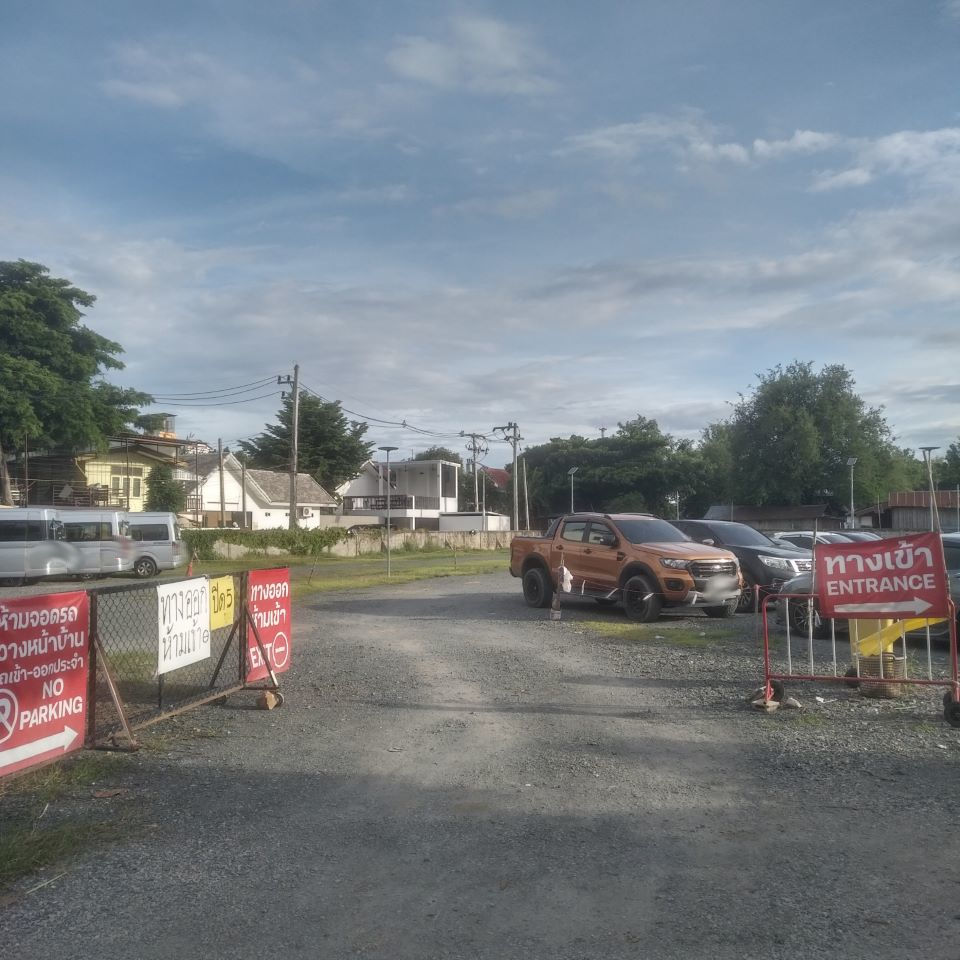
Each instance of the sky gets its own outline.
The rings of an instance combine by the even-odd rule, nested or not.
[[[527,446],[571,433],[592,437],[640,414],[683,438],[724,417],[761,372],[793,360],[846,364],[868,404],[882,406],[901,446],[947,445],[960,435],[960,323],[960,0],[797,0],[435,3],[424,0],[167,0],[163,2],[4,0],[0,22],[0,259],[37,261],[98,297],[85,323],[124,346],[126,368],[110,379],[166,399],[149,409],[176,413],[178,434],[232,445],[273,421],[280,402],[275,378],[299,364],[304,387],[372,420],[367,437],[407,456],[435,443],[461,448],[460,431],[484,433],[515,420]],[[505,463],[509,448],[494,444],[487,462]]]

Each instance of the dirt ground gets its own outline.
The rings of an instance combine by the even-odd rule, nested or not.
[[[153,748],[137,754],[107,782],[131,791],[107,802],[137,824],[128,839],[46,872],[66,876],[0,909],[0,942],[16,960],[59,958],[390,958],[539,958],[950,957],[960,957],[960,875],[956,834],[960,733],[942,723],[936,694],[879,704],[833,689],[820,709],[808,687],[794,690],[807,709],[762,717],[743,701],[757,679],[760,662],[752,618],[718,621],[673,615],[642,634],[620,632],[624,614],[585,602],[571,605],[558,625],[523,605],[517,580],[498,574],[323,595],[295,606],[294,667],[284,678],[285,706],[269,713],[256,711],[248,694],[155,728]],[[90,803],[90,792],[66,802]]]

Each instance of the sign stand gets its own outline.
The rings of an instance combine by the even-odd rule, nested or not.
[[[105,742],[93,744],[97,749],[120,749],[131,752],[139,750],[141,746],[134,736],[126,716],[123,703],[111,672],[108,659],[102,645],[98,633],[94,630],[91,640],[91,650],[95,652],[95,657],[90,658],[103,672],[114,708],[118,715],[126,740],[125,744],[118,743],[116,733],[111,733]]]

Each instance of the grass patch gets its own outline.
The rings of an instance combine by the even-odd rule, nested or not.
[[[62,861],[99,842],[118,840],[126,832],[124,826],[115,822],[64,822],[44,827],[41,821],[15,821],[0,827],[0,890],[9,888],[14,881],[39,869]]]
[[[87,787],[106,777],[127,770],[132,762],[130,757],[124,754],[95,751],[80,751],[75,755],[35,771],[25,773],[8,780],[0,781],[0,802],[11,798],[43,806],[63,798],[81,787]]]
[[[477,575],[505,571],[510,563],[508,551],[478,551],[457,555],[456,563],[449,553],[434,557],[399,555],[392,558],[392,574],[388,579],[384,557],[363,561],[350,561],[350,568],[338,568],[330,565],[318,566],[311,576],[298,577],[293,584],[293,594],[295,598],[319,592],[358,589],[387,584],[400,584],[441,577]]]
[[[16,880],[41,868],[55,864],[95,844],[120,839],[128,833],[129,825],[125,819],[113,816],[108,820],[99,820],[84,815],[73,816],[59,803],[98,783],[128,769],[132,761],[127,755],[92,752],[81,752],[58,763],[0,782],[0,890],[7,890]]]
[[[685,624],[681,626],[661,623],[639,624],[631,622],[581,621],[576,625],[599,635],[619,639],[626,642],[649,643],[657,643],[688,647],[703,647],[712,646],[719,642],[734,638],[738,634],[735,629],[727,627],[704,630]]]

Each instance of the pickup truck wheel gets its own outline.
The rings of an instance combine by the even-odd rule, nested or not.
[[[719,606],[703,607],[704,612],[708,617],[715,618],[728,618],[734,615],[737,611],[739,604],[738,598],[735,598]]]
[[[744,613],[755,613],[757,609],[755,590],[754,592],[755,582],[745,573],[743,577],[744,584],[738,602],[737,611]]]
[[[522,582],[524,598],[528,606],[535,608],[543,608],[550,605],[553,595],[553,588],[546,572],[540,567],[531,567],[523,576]]]
[[[660,594],[656,590],[644,576],[636,576],[629,579],[623,587],[623,606],[628,618],[640,622],[653,622],[659,617],[662,605]]]

